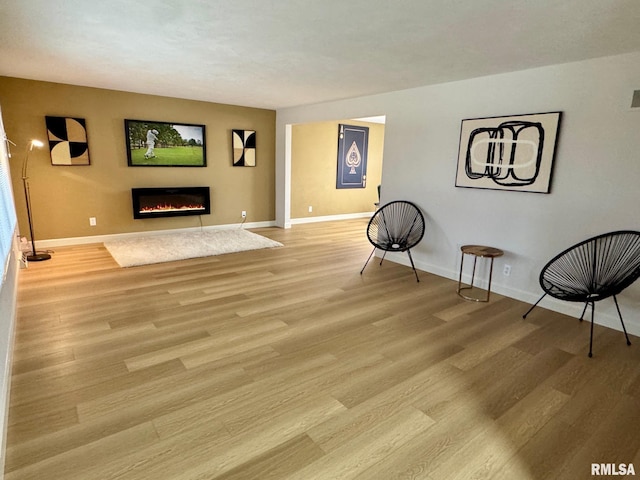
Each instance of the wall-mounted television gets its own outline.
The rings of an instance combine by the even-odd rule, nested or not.
[[[125,119],[125,134],[127,150],[128,166],[182,167],[206,167],[206,146],[205,125],[139,120]]]

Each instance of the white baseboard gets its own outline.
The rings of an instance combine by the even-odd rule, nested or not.
[[[297,218],[289,220],[291,224],[300,224],[320,222],[343,220],[352,219],[364,218],[368,218],[372,217],[375,212],[360,212],[362,213],[343,214],[323,216],[309,217]]]
[[[108,241],[143,236],[149,236],[184,232],[220,230],[239,228],[264,228],[277,226],[275,221],[264,221],[262,222],[240,223],[198,227],[192,227],[177,229],[158,230],[133,232],[126,233],[64,238],[54,239],[36,240],[36,249],[44,249],[56,247],[100,243]],[[367,218],[372,216],[374,212],[364,212],[360,213],[313,217],[296,219],[292,219],[290,224],[286,228],[290,228],[291,224],[299,224],[317,222],[363,218]]]
[[[492,280],[491,291],[532,305],[545,293],[541,290],[534,292],[522,291]],[[552,297],[546,296],[539,305],[539,307],[567,315],[579,319],[584,307],[584,303],[564,302]],[[594,323],[622,332],[622,327],[617,314],[612,314],[602,308],[598,309],[600,301],[597,303]],[[415,265],[417,269],[456,281],[458,281],[459,272],[423,262],[414,260]],[[623,302],[619,301],[628,334],[640,336],[640,321],[634,318],[625,317]],[[411,265],[407,255],[403,253],[397,253],[389,252],[384,259],[410,267]],[[475,284],[482,288],[487,288],[487,279],[477,279]],[[463,274],[462,281],[468,283],[471,275]],[[590,313],[586,312],[585,319],[590,321]],[[610,300],[603,300],[603,304]],[[525,309],[522,314],[526,313]]]
[[[36,241],[36,249],[43,249],[62,246],[66,246],[86,244],[101,243],[107,241],[123,239],[135,237],[159,235],[186,232],[201,231],[226,230],[240,228],[258,228],[271,227],[275,226],[275,221],[266,221],[262,222],[242,223],[197,227],[193,227],[177,229],[160,230],[135,232],[81,237],[75,237],[44,240],[40,240]]]

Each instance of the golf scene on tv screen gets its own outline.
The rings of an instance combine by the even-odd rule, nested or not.
[[[126,119],[125,124],[125,133],[127,141],[128,166],[157,166],[180,167],[205,167],[206,163],[205,125],[150,121],[132,120]]]

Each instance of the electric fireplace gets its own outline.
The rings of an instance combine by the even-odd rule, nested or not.
[[[180,216],[199,215],[210,214],[210,196],[209,187],[169,187],[165,188],[132,188],[132,195],[133,215],[134,219]]]

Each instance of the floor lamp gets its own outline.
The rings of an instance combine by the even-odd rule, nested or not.
[[[47,253],[39,253],[36,251],[31,209],[29,183],[27,173],[28,162],[29,156],[34,147],[39,148],[43,146],[43,142],[36,140],[31,140],[28,145],[22,168],[22,177],[25,195],[26,205],[30,232],[32,249],[31,254],[26,257],[28,261],[42,261],[50,259],[51,255]]]

